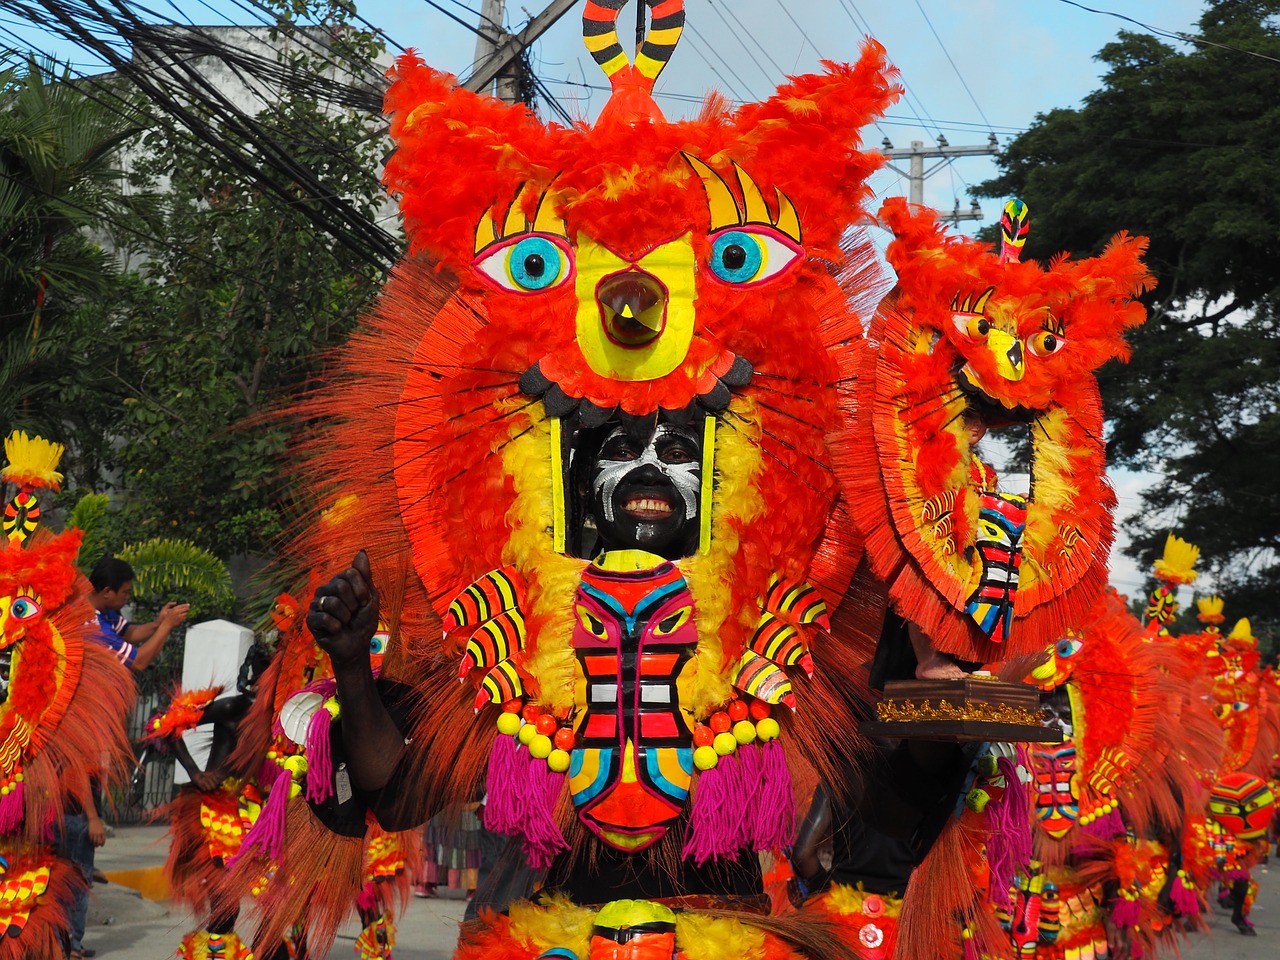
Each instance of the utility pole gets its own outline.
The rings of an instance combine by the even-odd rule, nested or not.
[[[521,53],[576,4],[577,0],[555,0],[531,20],[520,33],[512,34],[503,29],[505,0],[483,0],[479,30],[481,35],[477,40],[474,72],[464,84],[464,88],[479,93],[489,92],[497,80],[497,97],[513,104],[519,96],[516,75],[517,61]]]
[[[503,40],[510,35],[503,28],[505,8],[505,0],[483,0],[474,57],[474,64],[486,64],[493,59]],[[509,104],[514,104],[518,98],[518,86],[513,61],[509,60],[499,67],[492,83],[492,89],[484,90]]]
[[[908,149],[894,148],[887,136],[883,139],[881,153],[890,160],[909,160],[909,168],[904,171],[891,163],[886,166],[909,180],[909,200],[912,204],[923,205],[924,180],[948,164],[952,158],[964,156],[995,155],[999,150],[996,136],[993,132],[985,145],[950,146],[944,135],[939,134],[936,146],[927,146],[923,141],[913,140]],[[977,200],[972,200],[968,211],[961,212],[957,198],[955,210],[949,214],[941,214],[942,218],[949,221],[970,220],[982,220],[982,212]],[[939,162],[926,170],[925,159],[939,158]]]

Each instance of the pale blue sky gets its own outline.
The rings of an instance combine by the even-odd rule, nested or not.
[[[932,142],[941,131],[952,145],[984,143],[992,131],[1003,139],[1026,128],[1038,112],[1075,105],[1098,84],[1099,69],[1092,57],[1122,29],[1142,30],[1138,25],[1061,0],[792,0],[686,0],[687,28],[679,50],[658,83],[659,103],[671,118],[692,113],[703,94],[717,88],[735,100],[767,97],[785,74],[816,70],[819,59],[854,59],[865,28],[885,45],[909,92],[866,137],[871,145],[887,137],[900,148],[917,139]],[[475,35],[446,14],[477,24],[481,0],[476,0],[390,0],[357,0],[359,13],[398,45],[416,48],[432,64],[465,77],[474,58]],[[604,78],[582,48],[579,11],[571,10],[533,48],[534,69],[573,117],[593,118],[605,99]],[[1082,5],[1109,11],[1172,33],[1192,30],[1205,0],[1089,0]],[[174,20],[213,25],[253,22],[251,0],[141,0],[140,4]],[[930,176],[925,201],[948,210],[958,198],[967,209],[966,187],[992,176],[995,167],[984,157],[960,159]],[[81,70],[97,69],[87,53],[0,15],[0,45],[27,44],[72,60]],[[547,0],[507,0],[507,25],[518,30]],[[886,171],[874,183],[879,194],[905,193],[903,179]],[[989,201],[983,210],[991,220],[998,216],[999,202]],[[632,23],[632,6],[619,19]]]

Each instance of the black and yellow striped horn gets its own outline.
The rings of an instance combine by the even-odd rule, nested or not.
[[[649,27],[632,64],[618,36],[617,17],[628,0],[588,0],[583,15],[583,36],[586,47],[616,89],[623,83],[629,86],[639,86],[646,93],[650,92],[656,79],[669,61],[683,29],[685,15],[683,0],[646,0],[651,16]]]

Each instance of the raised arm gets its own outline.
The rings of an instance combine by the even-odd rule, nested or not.
[[[167,603],[155,620],[145,625],[128,625],[122,637],[136,647],[136,653],[129,665],[136,673],[145,669],[160,653],[174,628],[184,622],[189,611],[189,604]]]
[[[373,583],[367,555],[362,549],[353,560],[352,565],[316,590],[306,622],[318,645],[328,653],[334,670],[341,713],[341,735],[353,787],[365,791],[379,791],[389,782],[403,754],[405,741],[377,690],[370,662],[370,644],[378,625],[379,601]]]

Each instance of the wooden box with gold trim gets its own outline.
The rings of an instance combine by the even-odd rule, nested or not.
[[[1030,685],[972,676],[961,679],[889,681],[885,683],[882,699],[876,704],[877,718],[860,723],[859,731],[863,736],[966,741],[1016,741],[1054,743],[1061,742],[1061,732],[1046,727],[1041,723],[1039,691]]]

